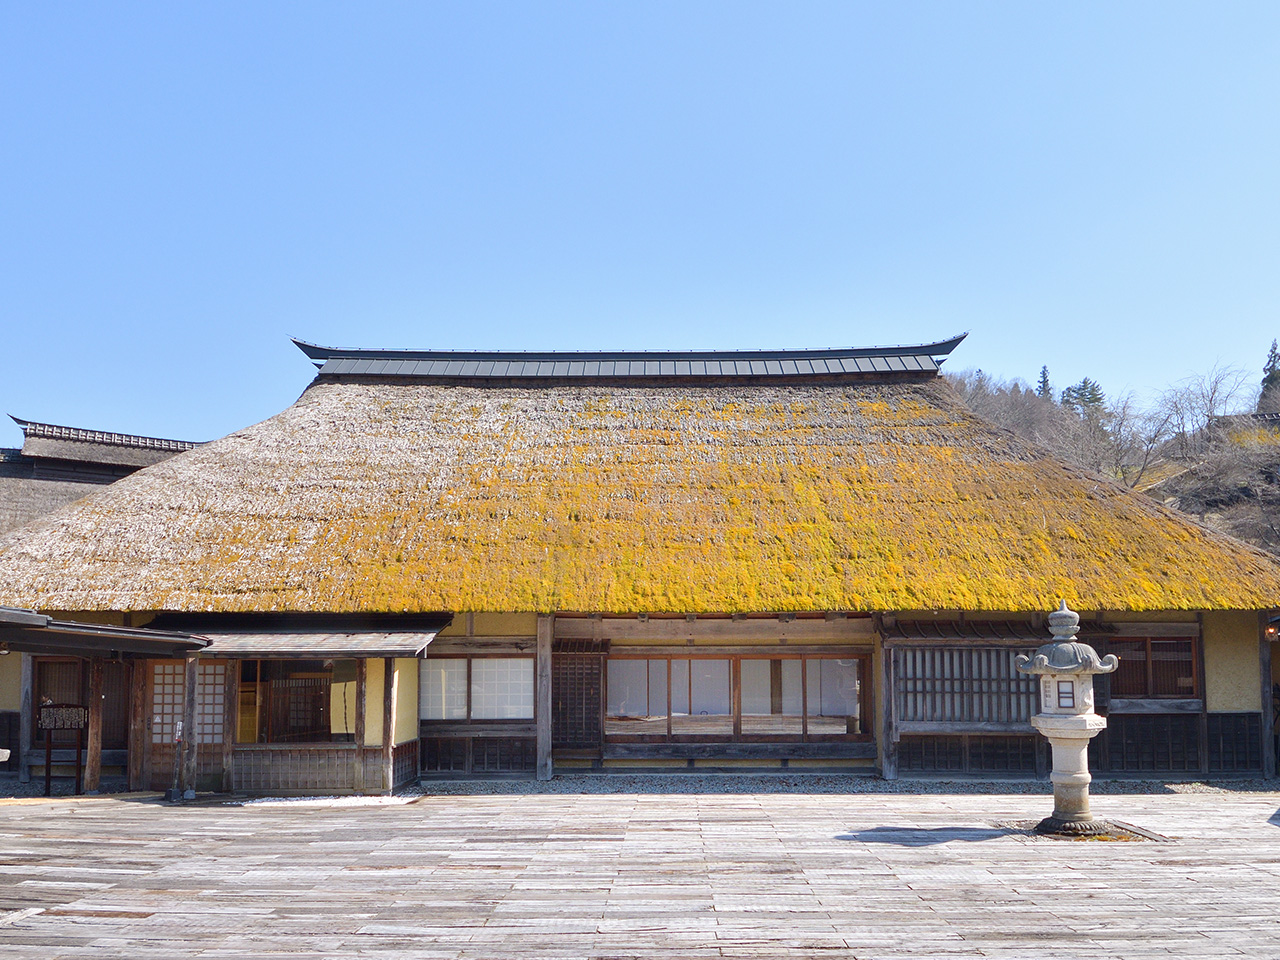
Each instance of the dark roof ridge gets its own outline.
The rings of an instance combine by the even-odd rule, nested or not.
[[[183,452],[193,449],[201,444],[196,442],[118,433],[29,421],[10,415],[11,419],[22,429],[25,438],[60,440],[123,447]]]
[[[385,348],[343,348],[327,347],[292,337],[293,343],[311,359],[320,363],[333,359],[358,359],[551,362],[640,360],[647,361],[701,360],[768,360],[823,359],[917,356],[946,357],[968,336],[966,332],[945,340],[922,344],[863,347],[799,349],[644,351],[627,350],[595,351],[474,351]]]
[[[936,377],[943,361],[967,334],[928,344],[906,346],[804,350],[536,352],[379,350],[329,348],[294,339],[295,344],[319,366],[321,378],[425,380],[452,385],[621,383],[627,385],[657,385],[679,383],[843,382],[871,378],[930,379]]]

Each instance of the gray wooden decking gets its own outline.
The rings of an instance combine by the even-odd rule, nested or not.
[[[1034,818],[1047,812],[1047,796],[963,795],[534,795],[429,797],[409,805],[340,807],[276,806],[169,808],[150,802],[104,799],[0,802],[0,957],[327,958],[354,956],[431,958],[668,957],[1280,957],[1280,794],[1097,796],[1095,810],[1178,839],[1175,843],[1061,842],[1006,833],[993,822]]]

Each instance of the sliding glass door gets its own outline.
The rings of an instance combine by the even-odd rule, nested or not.
[[[866,738],[864,718],[870,716],[865,694],[869,672],[869,656],[814,656],[648,657],[613,655],[606,664],[605,737],[619,742],[710,741],[812,741]]]

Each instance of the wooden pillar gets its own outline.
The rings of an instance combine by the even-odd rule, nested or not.
[[[1204,616],[1202,612],[1197,614],[1197,622],[1199,626],[1198,641],[1194,643],[1198,684],[1202,705],[1199,715],[1198,748],[1200,760],[1200,775],[1207,778],[1210,770],[1209,755],[1208,708],[1209,703],[1206,686],[1206,676]],[[1147,686],[1148,692],[1152,687],[1152,679],[1153,661],[1149,655],[1147,661]]]
[[[1268,614],[1264,611],[1259,617],[1261,700],[1261,750],[1263,770],[1263,777],[1270,779],[1276,777],[1277,769],[1276,745],[1274,734],[1274,719],[1272,703],[1272,644],[1266,628],[1270,625]]]
[[[145,699],[147,675],[150,665],[146,659],[129,660],[130,693],[128,721],[128,789],[133,792],[149,788],[145,775],[145,761],[149,748],[147,704]]]
[[[535,700],[537,780],[549,780],[554,775],[551,750],[552,737],[551,694],[552,682],[551,657],[554,626],[554,615],[540,613],[537,620],[535,675]]]
[[[21,652],[20,675],[19,759],[19,780],[23,783],[29,782],[31,777],[31,749],[34,737],[33,674],[34,667],[31,654]]]
[[[882,722],[882,742],[880,746],[882,777],[887,780],[896,780],[898,776],[898,750],[894,688],[894,649],[881,642],[882,678],[881,702]]]
[[[91,657],[89,663],[87,751],[85,760],[84,789],[86,793],[97,793],[100,787],[101,765],[103,689],[103,661],[101,657]]]
[[[393,764],[394,730],[393,724],[395,705],[394,689],[395,683],[395,660],[390,656],[384,659],[383,712],[382,741],[381,748],[382,790],[383,794],[391,794],[394,784]]]
[[[222,769],[222,792],[229,792],[233,790],[233,777],[234,747],[238,737],[239,703],[239,684],[242,666],[240,660],[228,660],[226,664],[226,671],[224,675],[224,689],[222,747],[221,765]]]
[[[364,767],[363,760],[366,723],[367,660],[359,657],[356,661],[356,681],[354,731],[353,737],[355,744],[353,767],[353,790],[358,793],[363,793],[365,788]]]
[[[184,798],[195,791],[197,750],[195,726],[199,659],[193,655],[186,658],[185,692],[183,702],[183,739],[181,745],[181,764],[179,788]]]

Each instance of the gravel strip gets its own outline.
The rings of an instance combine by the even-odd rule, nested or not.
[[[16,773],[12,774],[0,774],[0,798],[22,798],[41,797],[44,793],[44,777],[34,777],[27,783],[20,783]],[[70,778],[54,777],[51,782],[51,795],[56,796],[69,796],[74,794],[74,780]],[[123,793],[127,791],[127,782],[122,778],[102,778],[100,794]]]
[[[576,794],[878,794],[1051,795],[1053,786],[1047,781],[1003,779],[901,779],[890,781],[870,776],[819,774],[688,774],[664,772],[652,774],[593,774],[559,775],[549,781],[514,779],[427,781],[397,789],[396,797],[411,798],[430,796]],[[1093,795],[1280,793],[1280,780],[1230,779],[1203,781],[1180,781],[1119,779],[1094,781],[1090,788]],[[42,797],[43,779],[19,783],[16,775],[0,776],[0,798]],[[54,796],[68,796],[74,792],[73,780],[57,777],[51,786]],[[101,794],[126,793],[126,783],[121,780],[104,780]],[[317,797],[313,801],[338,799]]]
[[[504,780],[428,781],[400,792],[427,796],[537,794],[745,794],[764,793],[787,794],[1007,794],[1052,795],[1052,785],[1046,780],[965,779],[902,779],[887,781],[876,777],[820,774],[605,774],[557,776],[550,781]],[[1120,780],[1094,781],[1090,791],[1096,795],[1170,794],[1230,794],[1280,791],[1280,781],[1256,779],[1206,781]]]

